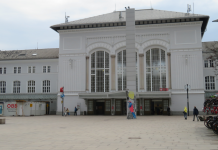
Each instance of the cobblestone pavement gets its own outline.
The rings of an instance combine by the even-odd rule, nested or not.
[[[204,126],[203,122],[193,122],[191,116],[186,120],[184,120],[183,116],[140,116],[135,120],[127,120],[125,116],[69,116],[65,117],[59,116],[36,116],[32,117],[6,117],[6,125],[0,125],[0,150],[33,150],[37,149],[44,150],[116,150],[185,150],[193,149],[204,150],[213,150],[218,149],[218,136]]]

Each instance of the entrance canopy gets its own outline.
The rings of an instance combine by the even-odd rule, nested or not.
[[[102,93],[104,92],[94,93],[79,93],[79,98],[84,99],[113,99],[111,98],[120,99],[126,99],[126,93],[125,91],[122,91],[118,92],[106,92]],[[163,99],[164,97],[164,99],[168,98],[166,99],[171,99],[171,93],[167,91],[157,91],[153,92],[136,92],[135,94],[137,99],[138,98],[155,99]]]

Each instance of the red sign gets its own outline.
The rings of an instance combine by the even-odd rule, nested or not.
[[[140,109],[142,109],[142,106],[140,106]]]
[[[17,104],[7,104],[7,108],[17,108]]]
[[[114,106],[112,106],[112,111],[114,108]]]
[[[64,92],[64,87],[61,87],[60,90],[60,92]]]
[[[160,91],[168,91],[168,88],[160,88]]]

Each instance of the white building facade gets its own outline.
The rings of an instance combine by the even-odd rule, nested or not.
[[[17,106],[19,102],[27,103],[30,102],[44,102],[47,104],[46,109],[46,114],[56,114],[57,102],[57,93],[58,87],[57,89],[58,69],[58,48],[54,49],[50,49],[30,50],[0,51],[0,103],[5,103],[4,110],[5,114],[17,115]],[[12,107],[9,106],[12,104]]]
[[[173,115],[182,114],[184,106],[187,106],[187,98],[184,86],[187,84],[191,85],[191,91],[189,91],[190,107],[190,111],[195,106],[201,108],[204,101],[204,89],[202,59],[202,39],[209,16],[156,10],[135,10],[135,48],[136,58],[132,61],[136,61],[136,81],[137,111],[138,115],[155,114],[166,114],[167,106],[170,106]],[[76,107],[78,103],[81,104],[81,111],[85,111],[89,114],[125,115],[126,99],[125,91],[126,89],[126,57],[126,32],[128,32],[126,26],[126,12],[115,12],[94,17],[52,26],[50,27],[60,34],[59,64],[58,87],[64,86],[65,92],[65,106]],[[61,113],[61,98],[58,97],[57,115]]]
[[[126,25],[126,11],[117,11],[111,13],[89,18],[51,26],[51,28],[59,33],[60,41],[59,52],[55,58],[41,59],[19,60],[14,61],[10,60],[1,61],[2,73],[6,65],[7,69],[10,65],[11,76],[1,75],[1,81],[7,81],[6,93],[0,94],[0,96],[12,94],[12,88],[7,86],[12,84],[14,80],[22,81],[21,87],[22,93],[28,93],[27,81],[35,79],[37,93],[43,93],[43,80],[50,80],[51,88],[50,93],[56,94],[56,100],[53,100],[56,105],[55,113],[59,115],[62,113],[62,100],[60,97],[59,87],[64,87],[64,107],[73,112],[75,106],[80,106],[79,110],[81,114],[94,115],[126,115],[126,90],[128,80],[126,76],[127,65],[126,44],[131,42],[125,39],[128,31]],[[184,87],[187,83],[192,86],[189,92],[189,106],[191,115],[194,105],[201,110],[205,97],[205,84],[204,59],[202,56],[202,38],[206,28],[209,16],[166,11],[149,9],[150,10],[135,10],[135,40],[134,47],[135,58],[130,60],[134,62],[135,70],[135,75],[131,78],[134,78],[136,87],[137,111],[137,115],[165,115],[168,105],[171,109],[171,115],[181,115],[185,106],[187,106],[187,96]],[[24,68],[25,75],[16,76],[13,72],[14,67],[20,67]],[[34,66],[39,69],[39,74],[28,74],[28,66]],[[43,74],[43,66],[51,66],[51,73]]]

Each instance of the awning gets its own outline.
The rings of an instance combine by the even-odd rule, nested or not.
[[[113,99],[111,98],[120,99],[126,99],[126,93],[125,91],[122,91],[118,92],[104,92],[100,93],[102,92],[94,93],[79,93],[79,98],[84,99]],[[167,91],[156,91],[152,92],[136,92],[136,96],[137,98],[154,99],[171,99],[171,92]]]

